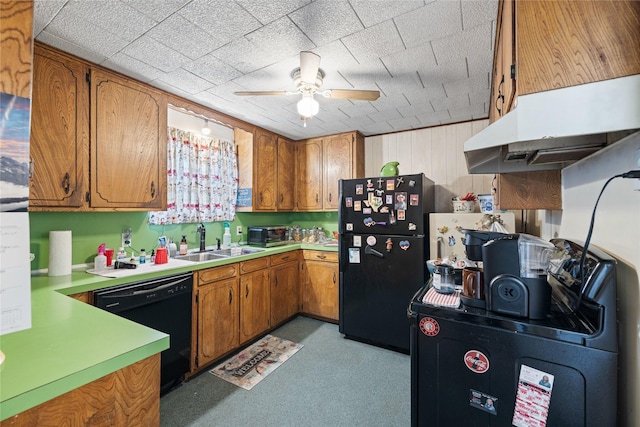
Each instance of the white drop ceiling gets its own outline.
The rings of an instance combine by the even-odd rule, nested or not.
[[[213,109],[296,140],[356,130],[367,136],[427,127],[488,117],[489,93],[498,0],[90,0],[35,0],[34,35],[39,41]],[[299,65],[299,51],[310,50],[321,56],[320,66],[326,75],[321,89],[380,90],[381,96],[376,102],[329,99],[316,95],[321,111],[304,126],[295,108],[300,95],[247,97],[235,96],[233,91],[294,91],[290,72]]]

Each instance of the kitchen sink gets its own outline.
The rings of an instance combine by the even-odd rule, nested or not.
[[[214,250],[210,251],[193,253],[185,255],[180,255],[175,257],[175,259],[197,262],[202,262],[215,260],[228,258],[234,256],[238,256],[262,252],[265,249],[249,248],[241,248],[238,252],[238,248],[233,248],[236,250],[228,249]]]
[[[194,253],[186,255],[180,255],[175,257],[175,259],[196,262],[200,262],[209,261],[228,258],[229,254],[224,255],[217,252],[216,253],[210,252],[201,252],[199,253]]]

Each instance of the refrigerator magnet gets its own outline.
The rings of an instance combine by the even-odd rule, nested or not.
[[[410,246],[410,242],[407,240],[403,240],[399,242],[399,247],[403,250],[408,250]]]
[[[410,222],[408,225],[408,230],[413,231],[415,231],[417,229],[417,225],[414,223]]]
[[[385,214],[385,213],[389,213],[389,207],[387,206],[382,206],[379,210],[379,212]]]
[[[386,250],[387,252],[391,252],[392,246],[393,248],[393,243],[391,239],[392,238],[387,238],[386,242],[385,240]]]
[[[354,211],[361,211],[362,209],[361,205],[361,201],[357,200],[353,202],[353,205]]]
[[[358,248],[349,248],[349,263],[360,263],[360,249]]]
[[[396,180],[396,188],[397,188],[402,184],[404,183],[404,178],[400,176]]]
[[[358,195],[362,195],[363,193],[363,184],[356,184],[355,190],[355,194]]]
[[[397,213],[397,220],[404,221],[406,217],[405,215],[406,211],[404,210],[398,210]]]
[[[367,182],[367,190],[368,192],[372,192],[374,189],[374,184],[373,184],[371,179],[368,179]]]
[[[395,193],[395,209],[398,210],[405,210],[407,206],[407,196],[406,192],[397,192],[399,193]]]
[[[377,182],[378,184],[378,189],[382,189],[383,188],[384,180],[383,178],[379,178]]]
[[[357,235],[355,236],[353,236],[353,246],[356,247],[361,247],[362,245],[361,236]]]
[[[413,206],[418,206],[419,204],[419,195],[417,194],[410,194],[410,205]]]
[[[375,236],[371,236],[371,235],[367,237],[366,241],[369,246],[374,246],[377,242],[377,240]]]
[[[386,195],[385,203],[389,205],[393,204],[393,195],[389,194]]]
[[[409,182],[409,186],[412,187],[414,187],[416,183],[416,181],[414,180],[410,180]]]
[[[345,227],[346,229],[346,231],[353,231],[353,224],[351,223],[346,223]]]
[[[365,207],[367,208],[363,208],[362,211],[363,214],[370,215],[372,211],[373,210],[369,207]]]
[[[394,179],[390,179],[386,181],[386,190],[389,191],[393,191],[395,188],[395,181]]]
[[[352,197],[346,197],[345,200],[345,205],[347,208],[351,208],[353,205],[353,201]]]

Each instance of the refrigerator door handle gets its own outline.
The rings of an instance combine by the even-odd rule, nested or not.
[[[367,245],[364,250],[365,254],[372,255],[382,258],[384,258],[384,255],[380,252],[372,248],[371,246]]]

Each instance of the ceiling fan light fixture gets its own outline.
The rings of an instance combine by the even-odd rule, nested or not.
[[[206,136],[210,135],[211,133],[211,129],[209,128],[208,121],[207,119],[204,120],[205,124],[204,126],[201,130],[202,134]]]
[[[319,103],[314,99],[312,94],[303,94],[302,98],[297,104],[297,110],[299,114],[303,117],[307,118],[311,118],[319,112]]]

